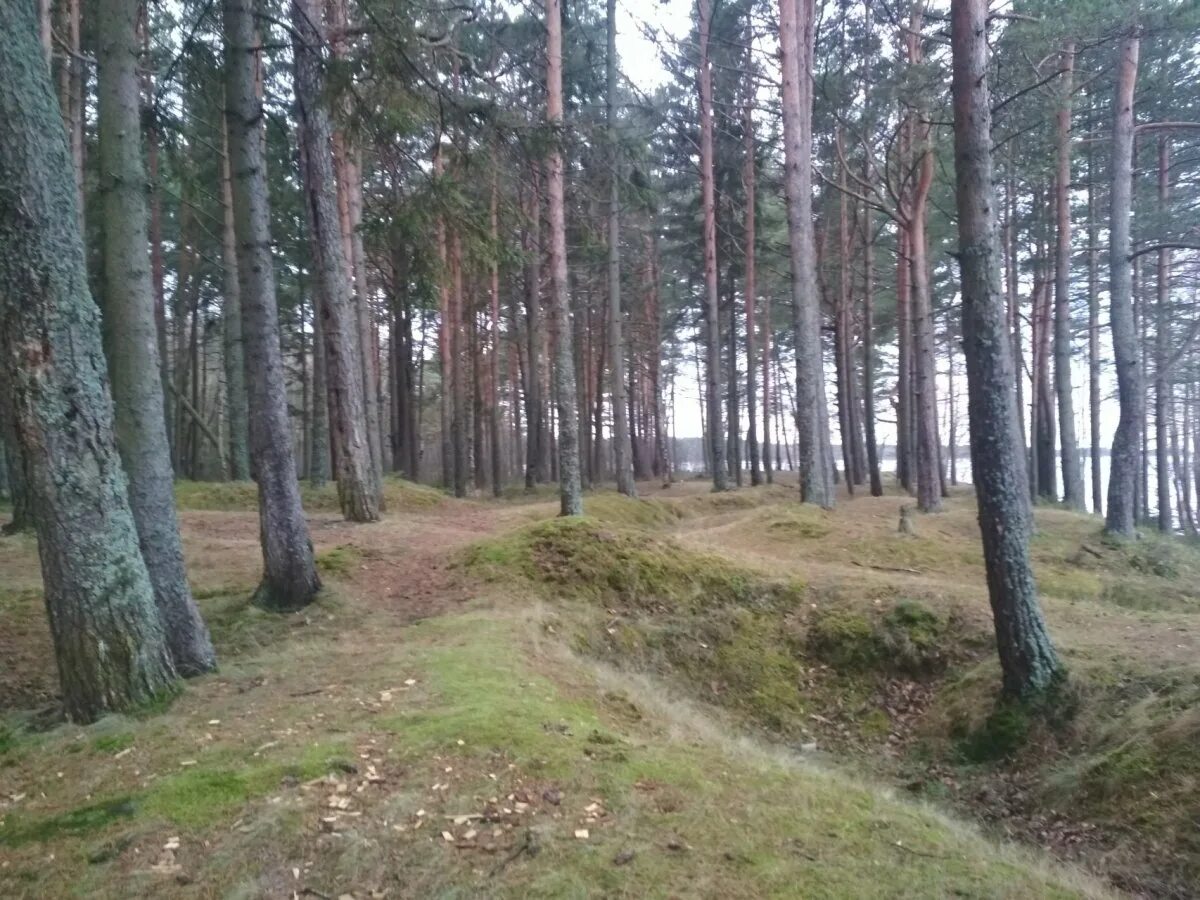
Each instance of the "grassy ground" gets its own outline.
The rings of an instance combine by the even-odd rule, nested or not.
[[[982,832],[938,808],[972,806],[946,784],[985,785],[1005,802],[1022,785],[1034,810],[1068,797],[1106,836],[1045,844],[1144,888],[1156,866],[1130,849],[1135,832],[1194,866],[1178,807],[1193,799],[1195,639],[1188,586],[1197,557],[1174,543],[1114,548],[1100,542],[1095,522],[1048,510],[1038,539],[1039,571],[1075,593],[1047,600],[1052,624],[1079,684],[1078,712],[1061,734],[1033,722],[1000,760],[965,761],[960,750],[988,719],[994,681],[968,503],[960,499],[906,542],[893,535],[899,499],[859,499],[830,515],[798,508],[784,488],[711,496],[695,485],[647,489],[647,502],[595,494],[586,520],[552,521],[553,500],[455,501],[397,482],[384,523],[361,528],[340,522],[330,492],[306,498],[328,592],[312,610],[274,617],[246,605],[259,565],[254,497],[238,487],[180,486],[186,548],[195,586],[221,652],[222,672],[193,682],[170,707],[81,727],[57,723],[34,543],[23,537],[0,539],[0,653],[16,662],[0,680],[0,896],[25,897],[809,896],[1102,896],[1106,889],[1074,867],[1002,839],[1001,829],[1025,837],[1029,811],[974,804],[1003,827]],[[1168,803],[1139,800],[1148,791],[1174,791]],[[1029,762],[1053,742],[1054,764]],[[1032,768],[1037,792],[1011,774]],[[1104,848],[1118,863],[1105,868],[1091,848]]]

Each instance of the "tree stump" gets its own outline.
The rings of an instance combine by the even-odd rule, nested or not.
[[[913,513],[913,507],[909,505],[902,505],[900,508],[900,516],[898,529],[899,533],[914,536],[916,535],[915,521]]]

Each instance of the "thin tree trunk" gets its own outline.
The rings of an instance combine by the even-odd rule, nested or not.
[[[896,456],[897,478],[902,488],[912,494],[915,473],[912,426],[912,360],[911,269],[909,251],[909,229],[901,224],[897,238],[898,247],[896,281],[896,309],[898,345],[896,418],[897,416],[897,435]]]
[[[916,460],[917,506],[923,513],[938,512],[941,508],[942,492],[940,468],[940,445],[937,426],[936,375],[932,303],[927,254],[926,217],[928,194],[933,178],[933,152],[928,140],[928,126],[923,124],[918,128],[922,134],[917,152],[921,155],[917,184],[911,204],[909,249],[912,273],[914,371],[915,375]]]
[[[532,167],[531,179],[531,195],[526,212],[526,226],[523,232],[524,247],[526,258],[524,269],[527,328],[526,333],[526,454],[525,491],[533,491],[537,483],[546,480],[543,464],[544,452],[542,437],[544,431],[540,368],[542,355],[540,351],[542,330],[540,265],[541,255],[541,213],[539,169],[535,161]]]
[[[242,299],[243,335],[250,429],[251,457],[258,484],[261,541],[264,559],[264,578],[255,599],[267,609],[284,610],[307,606],[320,588],[311,542],[302,509],[291,437],[280,343],[269,223],[270,217],[264,142],[262,138],[263,107],[254,85],[258,42],[250,0],[223,0],[229,140],[240,293]]]
[[[212,642],[189,588],[176,515],[173,476],[163,410],[153,289],[148,248],[148,216],[141,142],[137,20],[139,0],[105,0],[98,16],[99,156],[104,214],[103,268],[106,299],[105,326],[117,445],[128,479],[128,496],[155,599],[175,667],[184,677],[202,674],[217,667]]]
[[[773,437],[773,409],[771,389],[772,340],[771,294],[764,295],[761,317],[761,343],[762,407],[763,429],[762,454],[765,481],[770,486],[774,481],[774,472],[778,469],[778,465],[773,463],[772,455]],[[778,455],[778,446],[775,445],[776,459]]]
[[[1101,370],[1100,347],[1100,327],[1098,226],[1096,210],[1095,168],[1093,162],[1093,143],[1088,143],[1087,157],[1088,257],[1088,360],[1089,382],[1089,456],[1091,479],[1092,513],[1103,514],[1104,508],[1100,433],[1101,427],[1101,399],[1100,378]],[[1089,89],[1089,131],[1094,100]]]
[[[1139,51],[1139,39],[1135,32],[1121,38],[1118,49],[1116,94],[1114,100],[1114,114],[1110,203],[1110,304],[1114,355],[1117,374],[1120,415],[1111,451],[1106,530],[1113,535],[1131,538],[1134,534],[1136,515],[1135,495],[1138,476],[1140,433],[1144,412],[1137,333],[1133,317],[1130,236],[1134,118],[1133,102]]]
[[[863,220],[862,230],[864,267],[863,321],[862,327],[863,341],[863,380],[865,445],[871,496],[878,497],[883,495],[883,489],[876,429],[876,390],[874,336],[874,247],[871,237],[873,226],[871,210],[865,203],[862,210]]]
[[[720,397],[721,373],[719,290],[716,251],[716,225],[714,167],[713,91],[709,41],[711,29],[713,0],[697,0],[699,37],[697,82],[700,123],[700,151],[699,155],[703,224],[703,246],[705,289],[704,310],[706,326],[705,339],[706,361],[707,432],[714,491],[724,491],[729,488]]]
[[[826,409],[820,328],[820,313],[815,274],[815,255],[811,201],[812,86],[811,81],[814,34],[814,0],[780,0],[780,35],[785,163],[784,182],[787,206],[792,296],[794,344],[796,351],[797,382],[796,386],[800,500],[830,509],[835,504],[831,452]]]
[[[620,252],[620,229],[619,150],[615,104],[617,91],[616,0],[607,0],[606,113],[608,151],[610,155],[608,225],[608,330],[613,418],[614,465],[617,491],[628,496],[637,496],[631,461],[632,450],[627,406],[620,284],[621,263]]]
[[[744,104],[743,119],[744,158],[743,165],[743,187],[745,196],[744,247],[746,329],[746,352],[748,429],[747,438],[752,487],[760,485],[762,480],[757,422],[757,374],[756,349],[757,335],[756,312],[757,275],[756,264],[756,177],[755,141],[752,98],[748,97]]]
[[[36,524],[46,604],[65,706],[71,719],[88,723],[106,712],[129,710],[172,690],[175,674],[148,570],[143,560],[113,428],[113,407],[102,353],[99,311],[88,292],[84,247],[79,226],[78,193],[71,177],[71,158],[38,33],[34,3],[15,3],[6,8],[6,39],[0,70],[0,182],[20,203],[0,203],[0,379]],[[137,82],[133,80],[132,110],[137,115]]]
[[[501,349],[500,336],[500,285],[499,260],[494,258],[490,267],[490,285],[491,347],[489,419],[491,446],[491,477],[493,496],[501,497],[503,490],[501,447],[500,364]],[[499,247],[498,176],[494,171],[491,189],[490,212],[490,228],[492,241]]]
[[[988,85],[987,0],[951,0],[956,181],[963,305],[963,338],[967,365],[972,461],[989,592],[1006,695],[1025,699],[1045,691],[1061,676],[1062,669],[1047,632],[1038,600],[1028,549],[1031,526],[1013,385],[1012,363],[1000,277],[1001,261],[995,221],[996,201],[992,168],[990,94]]]
[[[1171,461],[1168,445],[1168,418],[1171,405],[1170,398],[1171,386],[1168,368],[1171,351],[1169,311],[1171,250],[1162,248],[1157,254],[1155,345],[1155,459],[1158,511],[1157,524],[1160,532],[1168,533],[1172,531],[1171,478]],[[1161,135],[1158,141],[1158,196],[1160,221],[1168,222],[1170,191],[1170,156],[1169,137]]]
[[[562,0],[546,0],[547,38],[547,122],[553,134],[551,148],[547,156],[547,183],[550,241],[551,306],[557,319],[553,354],[555,402],[558,420],[558,463],[560,490],[560,512],[562,516],[581,515],[583,510],[579,449],[579,435],[568,281],[565,218],[565,174],[561,142],[564,124],[562,78]]]
[[[1057,395],[1063,488],[1063,502],[1069,508],[1081,511],[1085,509],[1085,493],[1076,435],[1071,370],[1071,313],[1069,296],[1071,251],[1070,187],[1071,179],[1071,99],[1075,53],[1074,42],[1066,42],[1062,55],[1062,67],[1065,71],[1059,86],[1062,93],[1057,114],[1056,245],[1055,316],[1055,386]]]
[[[359,332],[351,295],[337,204],[337,188],[330,151],[331,126],[328,112],[323,105],[323,88],[318,49],[322,44],[321,15],[315,0],[297,0],[292,6],[294,73],[299,125],[305,148],[303,178],[306,202],[309,206],[315,256],[314,262],[325,343],[325,375],[329,398],[331,429],[337,448],[337,486],[342,514],[350,521],[371,522],[379,520],[379,500],[367,432]]]
[[[450,434],[453,465],[454,492],[456,497],[466,498],[469,463],[467,436],[467,382],[465,369],[464,292],[461,234],[456,228],[450,236],[449,249],[450,288],[450,320],[448,325],[451,353],[451,402]]]
[[[222,126],[223,154],[222,163],[223,226],[222,239],[223,293],[222,321],[224,361],[229,432],[229,462],[231,478],[238,481],[250,479],[248,424],[240,301],[238,283],[227,131],[223,116]]]

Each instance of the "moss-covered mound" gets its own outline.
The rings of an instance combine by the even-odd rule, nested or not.
[[[756,724],[793,738],[808,734],[814,720],[836,711],[840,718],[878,717],[879,711],[869,700],[877,684],[891,678],[918,678],[940,674],[962,650],[956,623],[912,601],[863,612],[842,603],[812,602],[800,582],[771,578],[718,557],[697,552],[640,527],[623,527],[586,518],[545,520],[470,549],[466,566],[496,581],[519,579],[560,600],[585,601],[559,606],[574,630],[576,649],[621,666],[662,675],[690,693],[732,709]],[[853,699],[853,710],[846,711],[846,697]]]

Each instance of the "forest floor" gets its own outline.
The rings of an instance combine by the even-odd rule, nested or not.
[[[167,706],[82,727],[61,723],[33,538],[0,538],[0,897],[352,898],[517,896],[894,897],[1193,896],[1200,870],[1200,548],[1160,537],[1110,546],[1095,518],[1039,508],[1034,556],[1051,630],[1072,675],[1052,708],[1040,713],[995,704],[998,680],[972,500],[956,493],[944,514],[918,518],[916,537],[896,533],[900,496],[846,500],[830,513],[800,507],[784,486],[710,495],[702,482],[642,486],[641,502],[602,492],[587,497],[588,518],[559,521],[552,493],[460,502],[409,484],[390,481],[385,521],[366,527],[342,523],[329,490],[305,496],[326,590],[310,610],[278,617],[247,605],[260,566],[253,486],[184,484],[179,493],[189,570],[221,655],[221,672],[193,681]]]

